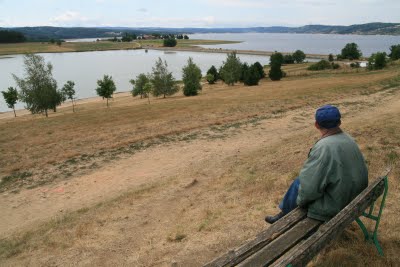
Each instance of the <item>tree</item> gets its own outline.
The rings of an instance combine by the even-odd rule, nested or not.
[[[329,62],[333,62],[334,61],[334,57],[333,54],[329,54],[328,59]]]
[[[157,62],[156,60],[156,64],[152,69],[152,74],[150,80],[153,86],[153,88],[152,92],[155,97],[163,95],[164,98],[171,95],[175,94],[179,89],[176,84],[173,76],[171,72],[168,71],[168,66],[166,61],[163,62],[161,58],[158,58]]]
[[[62,103],[62,93],[57,90],[57,83],[52,74],[52,70],[53,68],[51,63],[45,64],[44,58],[42,56],[33,54],[26,54],[24,58],[25,78],[20,78],[13,74],[14,79],[21,90],[20,93],[20,98],[22,102],[26,103],[26,108],[31,111],[32,114],[39,113],[45,113],[46,117],[48,117],[48,109],[55,109],[56,106]]]
[[[270,57],[270,62],[271,66],[274,62],[274,64],[278,64],[282,65],[284,61],[284,58],[282,54],[278,52],[273,53]]]
[[[130,80],[130,83],[134,86],[132,92],[131,90],[132,96],[136,96],[140,95],[141,98],[146,97],[148,97],[148,95],[144,90],[145,83],[146,84],[150,82],[148,75],[141,73],[136,78],[136,80]]]
[[[269,72],[269,78],[274,81],[279,81],[283,77],[283,73],[281,69],[281,65],[277,63],[273,63],[275,64],[271,64],[271,68]]]
[[[265,74],[263,66],[258,62],[256,62],[252,65],[256,66],[254,67],[257,68],[259,75],[261,78],[265,78],[266,74]]]
[[[13,109],[15,117],[16,117],[15,106],[15,105],[18,100],[18,94],[17,89],[13,88],[14,87],[9,87],[7,91],[2,91],[3,96],[8,107]]]
[[[169,39],[164,39],[163,44],[164,47],[174,47],[178,44],[177,43],[176,39],[172,38],[167,38]]]
[[[371,70],[377,70],[382,69],[386,66],[387,62],[386,57],[387,56],[385,52],[379,52],[372,54],[368,62],[368,69]]]
[[[74,89],[75,83],[72,81],[67,81],[66,83],[61,90],[61,91],[67,98],[71,100],[73,109],[73,112],[75,112],[74,109],[74,99],[75,93],[76,93]]]
[[[270,56],[270,65],[271,67],[268,75],[271,80],[276,81],[280,80],[284,75],[284,74],[281,69],[281,67],[283,60],[283,55],[280,53],[276,52]]]
[[[400,59],[400,44],[396,45],[392,45],[390,48],[390,52],[391,51],[389,55],[389,56],[392,60],[396,60]]]
[[[57,112],[57,106],[61,105],[66,100],[66,96],[62,93],[62,91],[57,90],[53,90],[50,96],[51,106],[51,110],[52,108],[54,112]]]
[[[194,96],[198,94],[198,91],[202,89],[202,87],[200,83],[202,76],[200,68],[194,63],[192,58],[190,56],[188,60],[186,67],[185,65],[182,70],[183,74],[183,78],[182,79],[184,84],[183,91],[184,95],[187,96]]]
[[[150,94],[152,91],[153,87],[151,83],[149,82],[148,82],[144,85],[143,89],[144,95],[145,93],[148,97],[147,96],[148,100],[149,105],[150,103]]]
[[[252,64],[244,73],[244,79],[243,77],[244,84],[249,86],[258,85],[259,81],[261,78],[259,71],[259,70],[255,64]]]
[[[239,58],[236,55],[236,51],[229,53],[225,62],[224,62],[220,72],[221,77],[226,84],[230,85],[234,85],[234,83],[238,82],[240,78],[242,65]]]
[[[304,61],[306,57],[305,53],[304,52],[300,50],[296,50],[293,54],[293,56],[292,54],[294,60],[296,63],[300,63],[304,62]]]
[[[107,107],[109,107],[108,101],[110,97],[111,99],[113,94],[116,90],[116,87],[114,82],[112,78],[112,76],[105,75],[104,74],[103,79],[97,81],[98,86],[96,89],[97,94],[102,97],[107,99]]]
[[[239,81],[242,82],[244,82],[244,79],[245,75],[247,72],[249,68],[249,66],[246,62],[242,64],[241,69],[241,73]]]
[[[359,49],[357,44],[355,43],[349,43],[342,49],[341,54],[341,58],[346,59],[352,60],[356,59],[360,59],[360,58],[362,55],[361,51]]]
[[[218,72],[215,66],[213,64],[207,72],[207,82],[208,80],[209,84],[213,84],[218,80],[218,76],[219,76]],[[208,76],[209,74],[212,75],[212,78]]]
[[[188,35],[184,35],[184,39],[187,40],[189,39]]]
[[[137,35],[136,34],[132,34],[125,32],[122,37],[121,40],[123,42],[131,42],[133,40],[137,39]]]
[[[0,30],[0,43],[19,43],[24,42],[26,41],[26,37],[21,33],[16,31],[4,30]]]
[[[288,55],[284,55],[283,59],[283,63],[286,64],[294,64],[295,62],[294,57],[293,59],[293,55],[287,54]]]

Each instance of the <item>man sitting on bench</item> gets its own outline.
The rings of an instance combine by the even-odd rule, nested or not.
[[[303,207],[308,209],[307,217],[323,221],[327,221],[333,217],[338,213],[368,186],[368,172],[363,155],[354,140],[340,129],[341,121],[341,115],[337,107],[326,105],[317,110],[315,116],[315,127],[321,132],[321,137],[311,149],[307,159],[299,175],[290,186],[279,206],[281,212],[274,216],[266,216],[265,221],[272,224],[294,209],[298,206]]]

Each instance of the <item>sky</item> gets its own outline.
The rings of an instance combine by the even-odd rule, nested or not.
[[[262,0],[149,0],[145,1],[129,0],[0,0],[0,27],[39,26],[57,26],[68,27],[79,26],[88,27],[111,26],[142,27],[236,27],[277,26],[301,26],[311,24],[338,25],[348,25],[372,22],[400,22],[400,0]]]

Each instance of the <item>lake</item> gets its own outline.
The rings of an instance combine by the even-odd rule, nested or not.
[[[143,73],[151,72],[157,58],[160,57],[167,62],[169,69],[177,80],[182,80],[182,69],[190,56],[201,69],[204,76],[207,70],[214,64],[218,69],[226,58],[226,53],[175,52],[167,52],[155,50],[149,50],[146,54],[145,50],[122,50],[120,51],[83,52],[75,53],[47,53],[41,54],[47,62],[53,63],[53,76],[57,80],[59,88],[62,88],[66,81],[71,80],[75,82],[76,97],[80,99],[96,96],[95,88],[97,87],[97,80],[101,79],[104,74],[111,75],[115,81],[118,92],[130,91],[132,86],[129,82],[130,79],[134,79],[138,74]],[[15,82],[11,74],[15,74],[20,77],[24,76],[23,63],[23,55],[8,56],[0,57],[0,91],[6,90],[10,86],[16,86]],[[240,59],[244,62],[251,64],[258,61],[263,65],[269,64],[269,57],[265,56],[247,55],[239,55]],[[0,97],[0,112],[10,111],[6,105],[1,94]],[[23,103],[19,103],[15,106],[19,109],[24,107]]]
[[[388,52],[391,45],[400,44],[400,36],[378,35],[348,35],[326,34],[297,34],[275,33],[221,33],[213,34],[193,34],[188,36],[192,39],[220,40],[237,41],[243,41],[243,43],[216,45],[204,45],[201,47],[210,48],[219,48],[243,50],[277,51],[282,52],[293,52],[298,49],[310,54],[323,54],[327,55],[331,53],[335,55],[340,54],[343,47],[348,43],[357,43],[364,56],[369,56],[373,53],[378,52]]]
[[[218,68],[226,58],[226,54],[222,53],[170,52],[151,50],[147,53],[143,50],[125,50],[119,51],[82,52],[78,53],[54,53],[42,54],[46,60],[52,63],[54,68],[53,73],[60,89],[67,80],[73,80],[76,85],[77,98],[84,98],[96,96],[97,79],[102,78],[104,74],[112,75],[116,84],[118,92],[131,91],[129,80],[134,78],[140,73],[150,72],[157,58],[160,57],[167,62],[175,78],[180,80],[182,76],[181,70],[189,57],[193,57],[195,63],[199,65],[204,75],[210,66],[214,65]],[[190,39],[207,39],[222,40],[243,41],[242,43],[218,45],[206,45],[202,47],[215,48],[221,48],[243,50],[251,50],[292,52],[298,49],[311,54],[339,54],[346,43],[353,42],[357,43],[365,56],[378,51],[384,51],[388,52],[391,45],[400,44],[400,36],[356,35],[312,34],[283,34],[261,33],[242,33],[238,34],[225,33],[221,34],[191,34]],[[20,77],[23,75],[23,55],[0,57],[0,91],[5,90],[10,86],[16,86],[11,74],[13,73]],[[258,61],[264,65],[269,64],[269,56],[239,55],[241,60],[250,64]],[[0,96],[0,112],[9,111],[2,96]],[[18,103],[16,108],[23,108],[23,104]],[[91,38],[84,41],[95,41],[97,38]]]

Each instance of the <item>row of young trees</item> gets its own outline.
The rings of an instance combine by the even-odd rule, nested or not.
[[[75,92],[74,88],[75,83],[69,80],[59,91],[56,82],[52,75],[53,67],[50,62],[46,64],[42,56],[30,54],[24,56],[25,77],[21,78],[13,74],[14,79],[20,90],[10,86],[7,91],[1,92],[9,108],[13,108],[15,117],[15,104],[20,101],[25,103],[27,109],[34,113],[43,113],[48,117],[48,110],[55,110],[62,103],[68,99],[72,101],[73,110],[75,113],[74,102]],[[205,78],[210,85],[220,80],[229,85],[233,85],[239,81],[249,86],[258,85],[260,79],[267,77],[263,67],[259,62],[250,65],[241,62],[235,51],[229,54],[218,71],[214,65],[209,69]],[[163,96],[164,98],[178,92],[179,88],[172,74],[168,69],[167,63],[159,57],[150,74],[141,73],[135,79],[129,81],[133,85],[132,96],[147,97],[150,104],[150,94],[156,97]],[[185,96],[195,96],[202,89],[201,82],[202,76],[200,68],[189,58],[187,63],[182,70],[183,92]],[[281,69],[282,64],[300,63],[304,61],[306,55],[300,49],[290,56],[294,60],[287,61],[288,57],[278,52],[271,55],[268,77],[275,82],[285,76],[285,72]],[[105,75],[97,81],[96,93],[107,100],[107,105],[117,88],[111,76]],[[383,52],[377,52],[369,58],[368,69],[381,69],[387,65],[387,55]],[[328,68],[336,68],[340,65],[333,62],[321,61],[311,66],[310,69],[317,70]],[[400,45],[391,47],[389,58],[400,59]],[[347,44],[343,51],[347,51],[354,48],[358,49],[357,45]],[[329,55],[329,61],[333,61],[333,55]]]
[[[129,81],[133,85],[132,96],[140,96],[142,99],[147,97],[150,103],[149,95],[151,94],[156,97],[162,96],[165,98],[178,92],[179,88],[172,74],[168,69],[168,64],[159,57],[155,65],[152,69],[152,73],[148,74],[142,73],[135,78]],[[184,85],[183,88],[183,92],[185,96],[193,96],[198,94],[198,91],[202,89],[201,83],[200,83],[202,76],[200,68],[194,63],[192,58],[189,58],[187,63],[182,70],[183,76],[182,80]]]
[[[362,55],[361,51],[356,43],[349,43],[345,45],[345,47],[341,50],[341,54],[337,54],[337,60],[341,60],[345,59],[352,60],[356,60],[361,59]],[[396,60],[400,59],[400,44],[396,45],[392,45],[389,49],[390,49],[390,53],[388,55],[386,54],[391,60]],[[333,61],[334,59],[333,55],[331,53],[329,56],[329,61]],[[382,52],[377,52],[380,53],[384,53]]]
[[[13,87],[9,87],[7,91],[1,91],[8,107],[14,109],[14,114],[16,117],[15,108],[15,104],[19,101],[26,103],[26,108],[34,114],[37,113],[43,113],[48,117],[48,110],[52,110],[56,111],[57,106],[68,99],[72,101],[74,110],[74,97],[75,93],[74,86],[74,82],[68,81],[61,90],[58,90],[56,80],[53,78],[52,73],[53,67],[51,63],[46,64],[42,56],[31,54],[24,55],[24,63],[25,77],[21,78],[13,74],[13,77],[20,90],[19,91]]]
[[[367,69],[370,70],[376,70],[383,69],[387,64],[389,60],[396,60],[400,59],[400,44],[396,45],[392,45],[390,48],[390,53],[386,55],[386,52],[378,52],[374,53],[368,58]],[[337,60],[341,60],[346,59],[351,61],[361,59],[362,55],[361,51],[356,43],[349,43],[341,50],[341,54],[336,56]],[[328,61],[322,60],[308,67],[308,70],[317,70],[332,69],[336,69],[340,68],[340,64],[334,63],[334,58],[333,54],[329,54]],[[351,62],[349,67],[355,68],[359,68],[361,63],[357,62]]]
[[[75,84],[73,81],[68,81],[59,91],[56,80],[52,76],[53,67],[51,63],[46,63],[41,55],[27,54],[24,58],[24,66],[25,74],[22,78],[12,74],[20,91],[13,87],[9,87],[7,91],[3,91],[3,96],[9,108],[13,109],[15,115],[15,104],[19,101],[24,102],[27,109],[33,114],[40,113],[44,113],[48,117],[48,110],[52,110],[56,113],[56,108],[69,98],[72,102],[73,111],[75,112],[74,103],[75,92],[74,88]],[[254,64],[250,65],[241,62],[235,51],[229,54],[218,72],[213,65],[207,73],[206,79],[211,85],[218,80],[222,80],[229,85],[233,85],[239,81],[249,86],[258,85],[260,79],[266,76],[262,65],[258,61]],[[132,96],[148,97],[150,94],[156,97],[162,96],[164,97],[172,95],[178,92],[179,88],[172,74],[168,69],[167,62],[158,57],[155,65],[152,69],[152,73],[148,74],[141,73],[135,79],[129,81],[133,85]],[[192,96],[197,95],[202,88],[201,84],[202,74],[200,68],[194,63],[192,58],[189,58],[187,64],[183,67],[182,72],[183,92],[185,96]],[[100,96],[106,99],[108,108],[109,102],[117,88],[111,76],[105,74],[103,78],[97,81],[96,93]],[[280,69],[282,54],[276,52],[271,58],[271,70],[268,76],[273,80],[280,80],[282,72]],[[275,63],[279,57],[279,70],[274,70]]]

